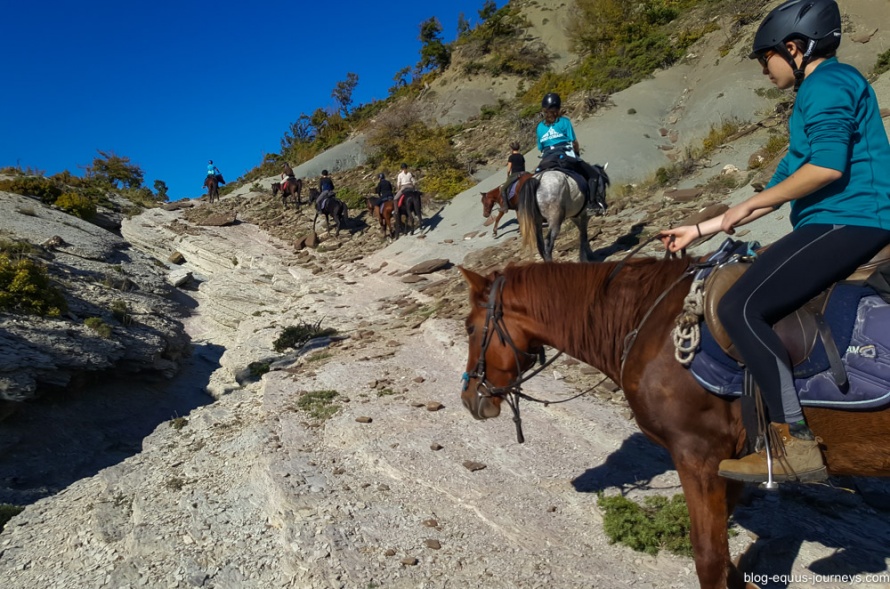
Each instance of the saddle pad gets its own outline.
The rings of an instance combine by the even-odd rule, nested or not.
[[[858,300],[856,316],[851,326],[851,335],[847,343],[838,348],[845,351],[842,358],[849,382],[849,391],[845,394],[836,386],[828,370],[824,370],[809,376],[799,377],[795,373],[795,384],[802,406],[855,410],[876,409],[890,404],[890,305],[874,294],[870,294]],[[724,396],[741,396],[743,391],[743,373],[741,367],[733,360],[724,354],[702,323],[701,345],[689,369],[698,382],[710,392]]]

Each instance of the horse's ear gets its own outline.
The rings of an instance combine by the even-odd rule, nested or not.
[[[463,275],[469,286],[471,291],[471,297],[485,294],[489,290],[490,284],[489,279],[462,266],[458,266],[458,268]]]

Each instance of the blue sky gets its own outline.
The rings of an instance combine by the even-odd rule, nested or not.
[[[171,199],[199,196],[208,158],[213,160],[228,179],[234,179],[260,163],[264,154],[280,151],[280,138],[301,113],[334,106],[331,90],[352,71],[360,77],[353,96],[354,106],[386,97],[396,71],[419,62],[419,23],[435,15],[442,23],[444,41],[453,41],[460,12],[475,26],[483,0],[451,0],[443,3],[418,0],[311,2],[247,2],[52,0],[41,2],[13,1],[3,8],[5,27],[0,39],[0,53],[3,57],[3,87],[0,93],[0,166],[19,165],[55,173],[67,169],[78,175],[102,150],[128,157],[145,172],[145,185],[152,187],[155,178],[166,181]]]

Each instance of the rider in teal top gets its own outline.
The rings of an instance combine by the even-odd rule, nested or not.
[[[732,235],[737,228],[763,216],[790,202],[792,231],[759,253],[748,269],[727,291],[718,304],[717,315],[761,392],[772,432],[774,461],[769,461],[764,450],[738,459],[724,460],[717,466],[720,476],[748,482],[766,481],[771,463],[774,480],[820,481],[828,477],[817,437],[807,424],[797,393],[789,354],[772,327],[776,321],[844,278],[890,243],[890,143],[882,123],[875,94],[867,80],[853,67],[839,63],[834,55],[842,37],[841,13],[835,0],[788,0],[769,13],[756,33],[750,58],[757,59],[762,71],[777,88],[798,91],[789,123],[789,150],[766,188],[717,216],[699,223],[661,231],[661,238],[672,253],[681,250],[696,239],[722,231]],[[841,391],[848,385],[842,376],[834,384]]]
[[[551,93],[544,98],[544,119],[537,125],[537,146],[544,158],[555,149],[559,149],[571,157],[578,157],[578,142],[571,122],[568,118],[561,115],[559,96]],[[553,103],[556,107],[549,107]]]
[[[220,173],[216,166],[214,165],[212,160],[208,160],[207,171],[207,176],[218,176],[221,174]]]
[[[536,126],[537,145],[542,154],[542,160],[557,160],[557,167],[567,168],[579,174],[587,180],[587,205],[590,212],[600,216],[606,212],[605,189],[610,182],[602,166],[593,166],[579,158],[580,147],[571,122],[567,117],[562,116],[560,95],[554,93],[547,93],[542,100],[543,120]],[[538,169],[544,168],[544,162]]]

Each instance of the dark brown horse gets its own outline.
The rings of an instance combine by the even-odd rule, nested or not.
[[[396,216],[396,227],[399,232],[410,227],[410,234],[414,234],[415,229],[422,230],[423,225],[422,202],[422,193],[416,190],[411,190],[405,192],[400,200]],[[404,216],[404,223],[402,220]]]
[[[211,205],[214,201],[219,199],[219,185],[218,178],[214,175],[207,175],[203,186],[208,190],[209,201]]]
[[[741,456],[746,440],[739,400],[730,400],[707,393],[675,359],[671,333],[692,279],[683,277],[688,261],[645,258],[629,262],[608,281],[616,263],[565,264],[552,263],[510,267],[485,277],[461,268],[470,288],[471,311],[466,320],[469,349],[462,401],[476,419],[498,417],[502,403],[549,345],[597,368],[622,387],[639,427],[648,438],[668,449],[678,472],[689,509],[694,560],[702,589],[746,588],[743,574],[731,563],[726,526],[744,484],[717,476],[720,460]],[[819,408],[805,408],[807,423],[823,439],[827,467],[831,475],[890,476],[890,408],[867,413]]]
[[[281,192],[281,197],[284,208],[287,209],[288,195],[295,202],[295,206],[299,209],[301,202],[301,193],[303,185],[302,179],[288,180],[283,190],[280,182],[272,183],[271,189],[272,188],[273,197],[277,196],[278,193]]]
[[[309,194],[309,201],[315,203],[316,212],[313,221],[313,234],[315,231],[316,223],[319,215],[324,215],[326,228],[330,231],[330,218],[333,217],[336,226],[335,235],[338,235],[348,219],[348,208],[346,204],[331,193],[320,193],[317,189],[311,188]]]
[[[512,198],[508,198],[503,196],[499,187],[482,194],[483,218],[489,218],[492,212],[494,205],[498,204],[498,213],[494,221],[494,225],[492,234],[496,239],[499,221],[508,210],[512,210],[516,211],[518,208],[518,195],[521,188],[526,181],[533,176],[531,173],[523,172],[519,177],[515,185],[516,186],[514,194]]]
[[[397,239],[398,233],[394,211],[394,203],[392,199],[385,201],[381,204],[375,204],[379,200],[375,197],[365,197],[368,208],[369,214],[379,222],[381,229],[381,236],[385,238],[387,235],[393,239]]]

